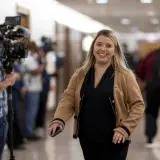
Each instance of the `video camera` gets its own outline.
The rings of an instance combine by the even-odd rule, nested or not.
[[[16,16],[14,17],[7,17],[5,18],[5,22],[4,24],[0,24],[0,59],[2,59],[3,67],[4,68],[6,72],[11,72],[14,62],[19,61],[22,59],[27,57],[28,55],[28,47],[30,36],[29,30],[21,26],[20,27],[21,22],[21,18],[20,16]]]

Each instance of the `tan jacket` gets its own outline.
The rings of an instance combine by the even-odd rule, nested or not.
[[[126,131],[126,130],[118,126],[124,126],[129,130],[130,134],[135,130],[144,112],[144,104],[142,96],[134,74],[130,71],[121,71],[121,72],[116,70],[115,72],[114,85],[114,96],[115,110],[116,122],[116,126],[115,130],[120,132],[128,139],[130,139],[130,137]],[[57,118],[61,119],[65,122],[69,120],[75,112],[75,114],[74,135],[75,133],[77,137],[77,118],[79,114],[80,100],[80,90],[82,86],[85,76],[85,75],[81,69],[81,68],[75,72],[71,78],[67,88],[64,92],[61,100],[58,105],[57,109],[54,116],[54,119],[58,119]]]

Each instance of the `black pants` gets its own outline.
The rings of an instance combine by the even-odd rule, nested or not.
[[[93,142],[82,139],[84,138],[79,138],[81,147],[83,152],[84,158],[86,160],[126,160],[127,155],[128,151],[128,149],[130,141],[126,141],[125,143],[117,144],[113,144],[115,143],[108,144]]]
[[[146,98],[147,105],[146,110],[146,114],[145,133],[147,137],[148,141],[148,142],[152,142],[152,139],[156,136],[157,130],[157,118],[159,113],[160,97],[160,88],[157,88],[153,90],[148,89],[147,91]]]
[[[19,116],[17,112],[19,112],[17,111],[21,109],[20,108],[19,104],[20,102],[19,93],[18,95],[17,91],[13,90],[13,98],[12,103],[14,112],[13,117],[14,118],[13,125],[13,134],[14,144],[14,148],[15,148],[24,143],[24,139],[23,141],[24,136],[23,135],[20,127],[20,123],[18,122],[19,120],[18,116]],[[10,141],[9,136],[10,136],[8,132],[7,142],[9,149],[10,147]]]
[[[46,107],[47,101],[48,93],[43,93],[43,90],[40,95],[39,107],[36,119],[36,128],[41,127],[43,128],[45,125],[45,120],[46,116],[45,118],[46,111]]]

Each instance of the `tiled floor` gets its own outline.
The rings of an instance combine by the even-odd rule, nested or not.
[[[29,143],[26,145],[27,149],[23,151],[16,151],[15,154],[15,160],[83,160],[83,158],[81,150],[79,145],[78,140],[76,140],[72,139],[72,119],[66,126],[65,131],[59,135],[55,138],[52,138],[48,137],[44,140],[42,140],[36,143]],[[133,136],[132,144],[131,144],[128,156],[128,160],[160,160],[160,148],[154,149],[148,149],[144,148],[144,144],[145,140],[143,133],[143,122],[142,122],[136,131]],[[9,154],[8,150],[5,150],[3,160],[9,160]]]

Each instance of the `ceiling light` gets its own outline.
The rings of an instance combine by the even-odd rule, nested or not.
[[[121,19],[120,23],[124,25],[126,25],[130,24],[130,20],[126,18],[122,18],[124,19]]]
[[[159,20],[156,18],[152,18],[151,21],[152,24],[159,24]]]
[[[152,0],[140,0],[141,3],[152,3]]]
[[[109,3],[108,2],[108,0],[96,0],[96,3],[101,4]]]
[[[148,11],[147,15],[148,13],[148,16],[155,16],[155,12],[153,11]]]

